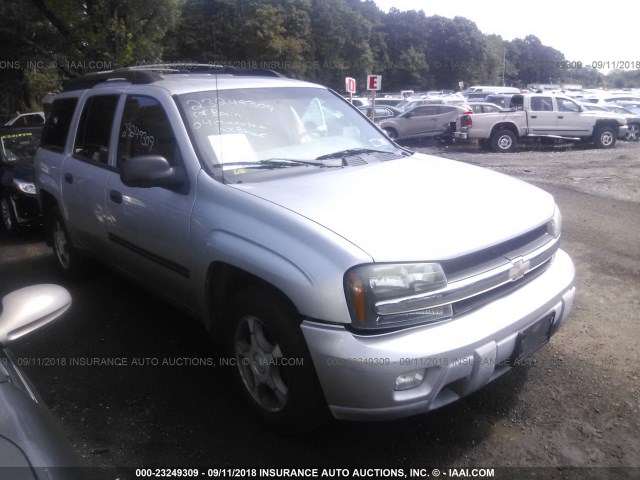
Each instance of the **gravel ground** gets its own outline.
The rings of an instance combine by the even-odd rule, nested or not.
[[[70,358],[115,357],[146,359],[216,357],[218,353],[199,325],[155,297],[106,270],[96,266],[95,274],[82,283],[66,283],[74,298],[74,309],[63,321],[31,336],[13,349],[19,358],[41,360],[24,367],[87,465],[106,478],[135,478],[132,471],[117,468],[202,467],[217,468],[292,467],[339,468],[374,468],[402,469],[408,478],[412,468],[424,470],[414,477],[434,478],[433,469],[439,469],[443,477],[458,476],[451,469],[496,468],[496,478],[638,478],[640,474],[640,384],[639,380],[640,324],[640,144],[621,142],[612,150],[565,147],[531,148],[507,155],[484,152],[471,145],[440,147],[424,143],[409,144],[412,149],[482,166],[532,182],[554,194],[564,216],[563,246],[576,262],[578,291],[571,319],[546,347],[535,354],[533,364],[517,367],[487,387],[443,409],[401,421],[370,424],[335,422],[312,434],[294,438],[277,436],[252,420],[227,385],[226,371],[220,368],[144,365],[123,367],[69,366]],[[53,268],[51,254],[37,231],[11,239],[0,233],[0,294],[35,282],[62,281]],[[46,366],[41,359],[54,359]]]

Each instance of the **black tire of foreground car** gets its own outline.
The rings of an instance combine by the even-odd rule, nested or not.
[[[594,131],[593,141],[596,147],[601,148],[611,148],[615,146],[617,136],[616,132],[613,127],[607,126],[601,126],[596,128],[595,133]]]
[[[500,153],[504,153],[514,151],[517,147],[518,141],[516,135],[511,131],[506,129],[502,129],[493,134],[491,138],[491,147],[494,152]]]
[[[225,350],[235,365],[233,374],[235,382],[251,409],[271,427],[287,434],[303,433],[319,426],[329,419],[328,411],[300,326],[300,322],[293,308],[276,292],[264,287],[243,288],[234,298],[228,310],[225,332]]]
[[[48,233],[51,237],[55,263],[60,271],[68,278],[76,278],[81,276],[86,270],[86,260],[77,250],[73,245],[69,236],[59,209],[54,206],[50,211],[48,217]]]
[[[396,130],[390,127],[386,127],[383,129],[389,138],[393,140],[397,140],[398,138],[398,134]]]
[[[0,210],[2,217],[2,222],[5,229],[9,234],[15,234],[18,230],[18,224],[11,205],[11,200],[7,194],[3,194],[0,200]]]

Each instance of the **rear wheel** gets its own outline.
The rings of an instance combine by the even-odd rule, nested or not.
[[[50,223],[49,225],[55,261],[58,268],[66,277],[76,277],[81,275],[85,270],[85,265],[86,261],[73,245],[65,226],[59,209],[55,207],[50,210]]]
[[[273,428],[288,433],[298,433],[317,427],[327,419],[327,409],[299,323],[293,310],[277,293],[265,288],[254,287],[240,291],[232,302],[227,315],[228,324],[225,330],[226,348],[235,365],[234,372],[235,379],[247,403],[254,412]]]
[[[494,152],[502,153],[511,152],[517,148],[517,137],[513,132],[509,130],[504,129],[496,132],[491,138],[491,147]]]
[[[608,126],[603,126],[597,128],[594,134],[593,141],[595,145],[599,148],[611,148],[615,146],[616,142],[616,132],[612,127]]]

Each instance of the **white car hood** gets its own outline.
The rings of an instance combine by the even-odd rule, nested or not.
[[[554,200],[548,193],[516,179],[492,171],[445,159],[419,154],[415,154],[408,158],[360,166],[347,167],[315,174],[296,176],[268,182],[237,184],[233,186],[295,212],[323,226],[350,241],[378,262],[442,260],[455,257],[497,244],[541,225],[550,220],[554,212]]]

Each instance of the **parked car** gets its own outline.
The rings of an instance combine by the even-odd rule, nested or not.
[[[358,107],[359,110],[369,118],[374,118],[376,121],[388,118],[392,118],[404,112],[397,108],[389,106],[378,106],[376,101],[375,113],[375,117],[372,116],[373,107],[369,106],[369,107],[366,106]]]
[[[640,114],[640,101],[635,102],[631,101],[621,101],[616,103],[616,104],[625,108],[633,113],[638,114]]]
[[[33,112],[29,113],[19,114],[4,124],[7,127],[27,127],[40,125],[44,124],[45,120],[45,116],[44,112]]]
[[[514,151],[520,142],[572,142],[591,143],[599,148],[611,148],[615,146],[618,137],[622,137],[628,129],[625,117],[609,111],[602,112],[588,111],[571,98],[553,94],[518,94],[511,97],[508,110],[480,115],[461,115],[457,122],[454,135],[459,140],[478,140],[481,146],[491,148],[495,151],[504,153]]]
[[[515,108],[511,104],[511,99],[517,94],[492,94],[485,97],[483,101],[485,103],[490,103],[496,105],[502,109],[508,109]]]
[[[369,98],[365,97],[352,97],[350,100],[348,96],[347,95],[346,99],[352,103],[355,107],[370,106],[371,102]]]
[[[474,113],[468,106],[464,107],[453,105],[438,104],[434,105],[421,105],[410,109],[395,117],[382,120],[379,125],[387,134],[392,140],[415,138],[438,137],[448,142],[453,140],[453,133],[455,130],[455,122],[460,115]]]
[[[404,100],[404,97],[397,96],[399,97],[386,97],[376,98],[376,105],[379,106],[386,106],[397,107],[398,104]]]
[[[8,348],[27,335],[62,316],[68,311],[71,305],[71,297],[67,290],[57,285],[46,284],[26,287],[3,296],[0,317],[0,476],[7,479],[14,478],[40,480],[63,480],[79,478],[81,472],[79,460],[68,440],[48,411],[37,391],[20,367],[19,362]]]
[[[53,101],[35,164],[37,188],[49,244],[58,267],[66,276],[76,273],[86,255],[93,256],[178,305],[202,321],[227,354],[233,381],[250,409],[271,426],[292,432],[315,427],[330,414],[339,419],[378,420],[404,417],[434,410],[479,389],[543,346],[567,320],[575,293],[573,262],[559,247],[562,217],[550,194],[507,176],[462,163],[418,153],[399,147],[343,98],[323,86],[281,77],[272,72],[206,67],[184,75],[169,67],[118,69],[70,80]],[[453,115],[459,108],[440,105]]]
[[[0,210],[2,217],[2,224],[9,233],[14,233],[21,228],[39,224],[41,218],[36,196],[36,190],[34,182],[33,158],[39,145],[42,131],[42,126],[21,128],[6,128],[0,129]]]
[[[502,111],[504,109],[493,103],[485,102],[470,102],[468,105],[472,111],[476,114],[485,113],[494,113]]]
[[[609,105],[604,108],[610,111],[617,113],[625,117],[627,121],[628,130],[624,136],[624,139],[628,141],[640,141],[640,113],[635,113],[631,111],[624,107],[617,105]]]

